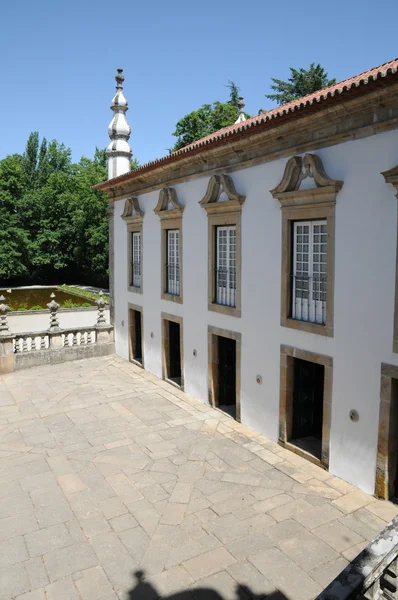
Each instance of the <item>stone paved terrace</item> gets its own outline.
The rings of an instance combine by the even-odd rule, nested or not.
[[[260,598],[307,600],[315,597],[345,566],[398,512],[394,505],[378,501],[274,443],[116,356],[51,366],[39,367],[0,378],[0,599],[37,600],[149,600],[155,598],[229,600]]]

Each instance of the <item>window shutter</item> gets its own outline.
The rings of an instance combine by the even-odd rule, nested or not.
[[[166,273],[167,277],[167,292],[174,295],[180,295],[180,275],[179,268],[180,270],[179,251],[179,230],[167,230],[167,269]]]
[[[223,226],[216,229],[216,302],[223,305],[235,307],[236,297],[236,226]]]
[[[132,286],[140,288],[141,286],[141,232],[134,232],[132,235]]]
[[[326,221],[299,221],[294,223],[293,236],[293,247],[294,251],[292,280],[292,317],[304,321],[324,324],[326,320],[326,249],[327,227]]]

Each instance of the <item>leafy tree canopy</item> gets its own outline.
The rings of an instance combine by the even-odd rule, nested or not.
[[[323,88],[336,83],[336,79],[328,79],[328,75],[320,64],[311,63],[309,69],[300,68],[298,69],[290,68],[291,73],[288,81],[272,78],[273,84],[270,88],[276,92],[265,96],[269,99],[275,101],[278,105],[282,105],[319,90]]]
[[[0,287],[7,284],[72,282],[106,286],[108,277],[108,225],[106,196],[102,192],[91,190],[92,186],[107,178],[107,162],[105,150],[96,148],[93,158],[82,157],[78,163],[72,163],[70,149],[55,141],[40,140],[37,131],[29,136],[23,155],[10,155],[0,161],[0,221],[2,228],[0,239]]]
[[[191,112],[178,121],[173,135],[177,137],[177,140],[171,151],[175,151],[218,130],[233,124],[238,119],[238,107],[239,89],[234,82],[229,81],[227,85],[230,91],[230,99],[226,102],[215,101],[213,104],[205,104],[198,109]]]

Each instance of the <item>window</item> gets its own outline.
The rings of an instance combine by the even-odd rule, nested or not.
[[[179,232],[178,228],[173,230],[167,230],[167,252],[166,275],[167,293],[174,295],[179,296],[180,292],[180,257],[179,236]]]
[[[182,304],[183,300],[183,282],[182,278],[183,272],[183,242],[182,215],[184,210],[184,206],[180,205],[178,199],[177,194],[174,188],[167,187],[160,190],[158,204],[153,211],[159,216],[161,227],[161,299]]]
[[[131,271],[132,277],[131,284],[133,287],[140,288],[141,286],[141,232],[131,232],[131,241],[132,247],[131,252],[132,260]]]
[[[199,204],[207,211],[208,223],[208,310],[236,317],[241,317],[241,219],[242,207],[245,200],[245,196],[236,192],[233,181],[229,175],[220,174],[211,176],[206,193]],[[228,199],[223,199],[226,195]]]
[[[142,293],[143,284],[142,263],[142,252],[143,218],[144,214],[141,210],[139,206],[138,198],[126,198],[122,219],[126,222],[127,228],[127,289],[131,292],[138,293]]]
[[[326,277],[327,259],[327,220],[317,221],[298,221],[293,223],[293,250],[292,299],[291,316],[295,319],[324,325],[326,321],[326,291],[327,281]]]
[[[271,194],[279,201],[282,212],[281,291],[281,326],[326,336],[333,337],[334,323],[334,254],[335,232],[335,208],[337,195],[343,185],[343,181],[331,179],[326,173],[320,157],[314,154],[307,154],[303,157],[296,155],[287,161],[282,179],[276,188],[271,190]],[[303,180],[308,178],[313,179],[314,186],[300,188]]]
[[[216,262],[215,279],[216,303],[221,305],[235,307],[236,305],[236,226],[220,226],[216,228]]]

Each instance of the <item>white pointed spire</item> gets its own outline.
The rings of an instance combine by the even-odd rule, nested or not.
[[[244,100],[244,99],[241,95],[238,100],[239,114],[238,118],[235,122],[235,124],[241,123],[242,122],[246,120],[246,116],[244,110],[245,105]]]
[[[128,109],[128,103],[123,93],[123,86],[124,78],[122,69],[117,69],[116,82],[116,93],[112,101],[111,109],[114,114],[108,128],[108,134],[111,141],[107,148],[108,164],[108,180],[130,171],[130,163],[132,152],[128,142],[131,133],[131,129],[127,121],[125,113]]]

